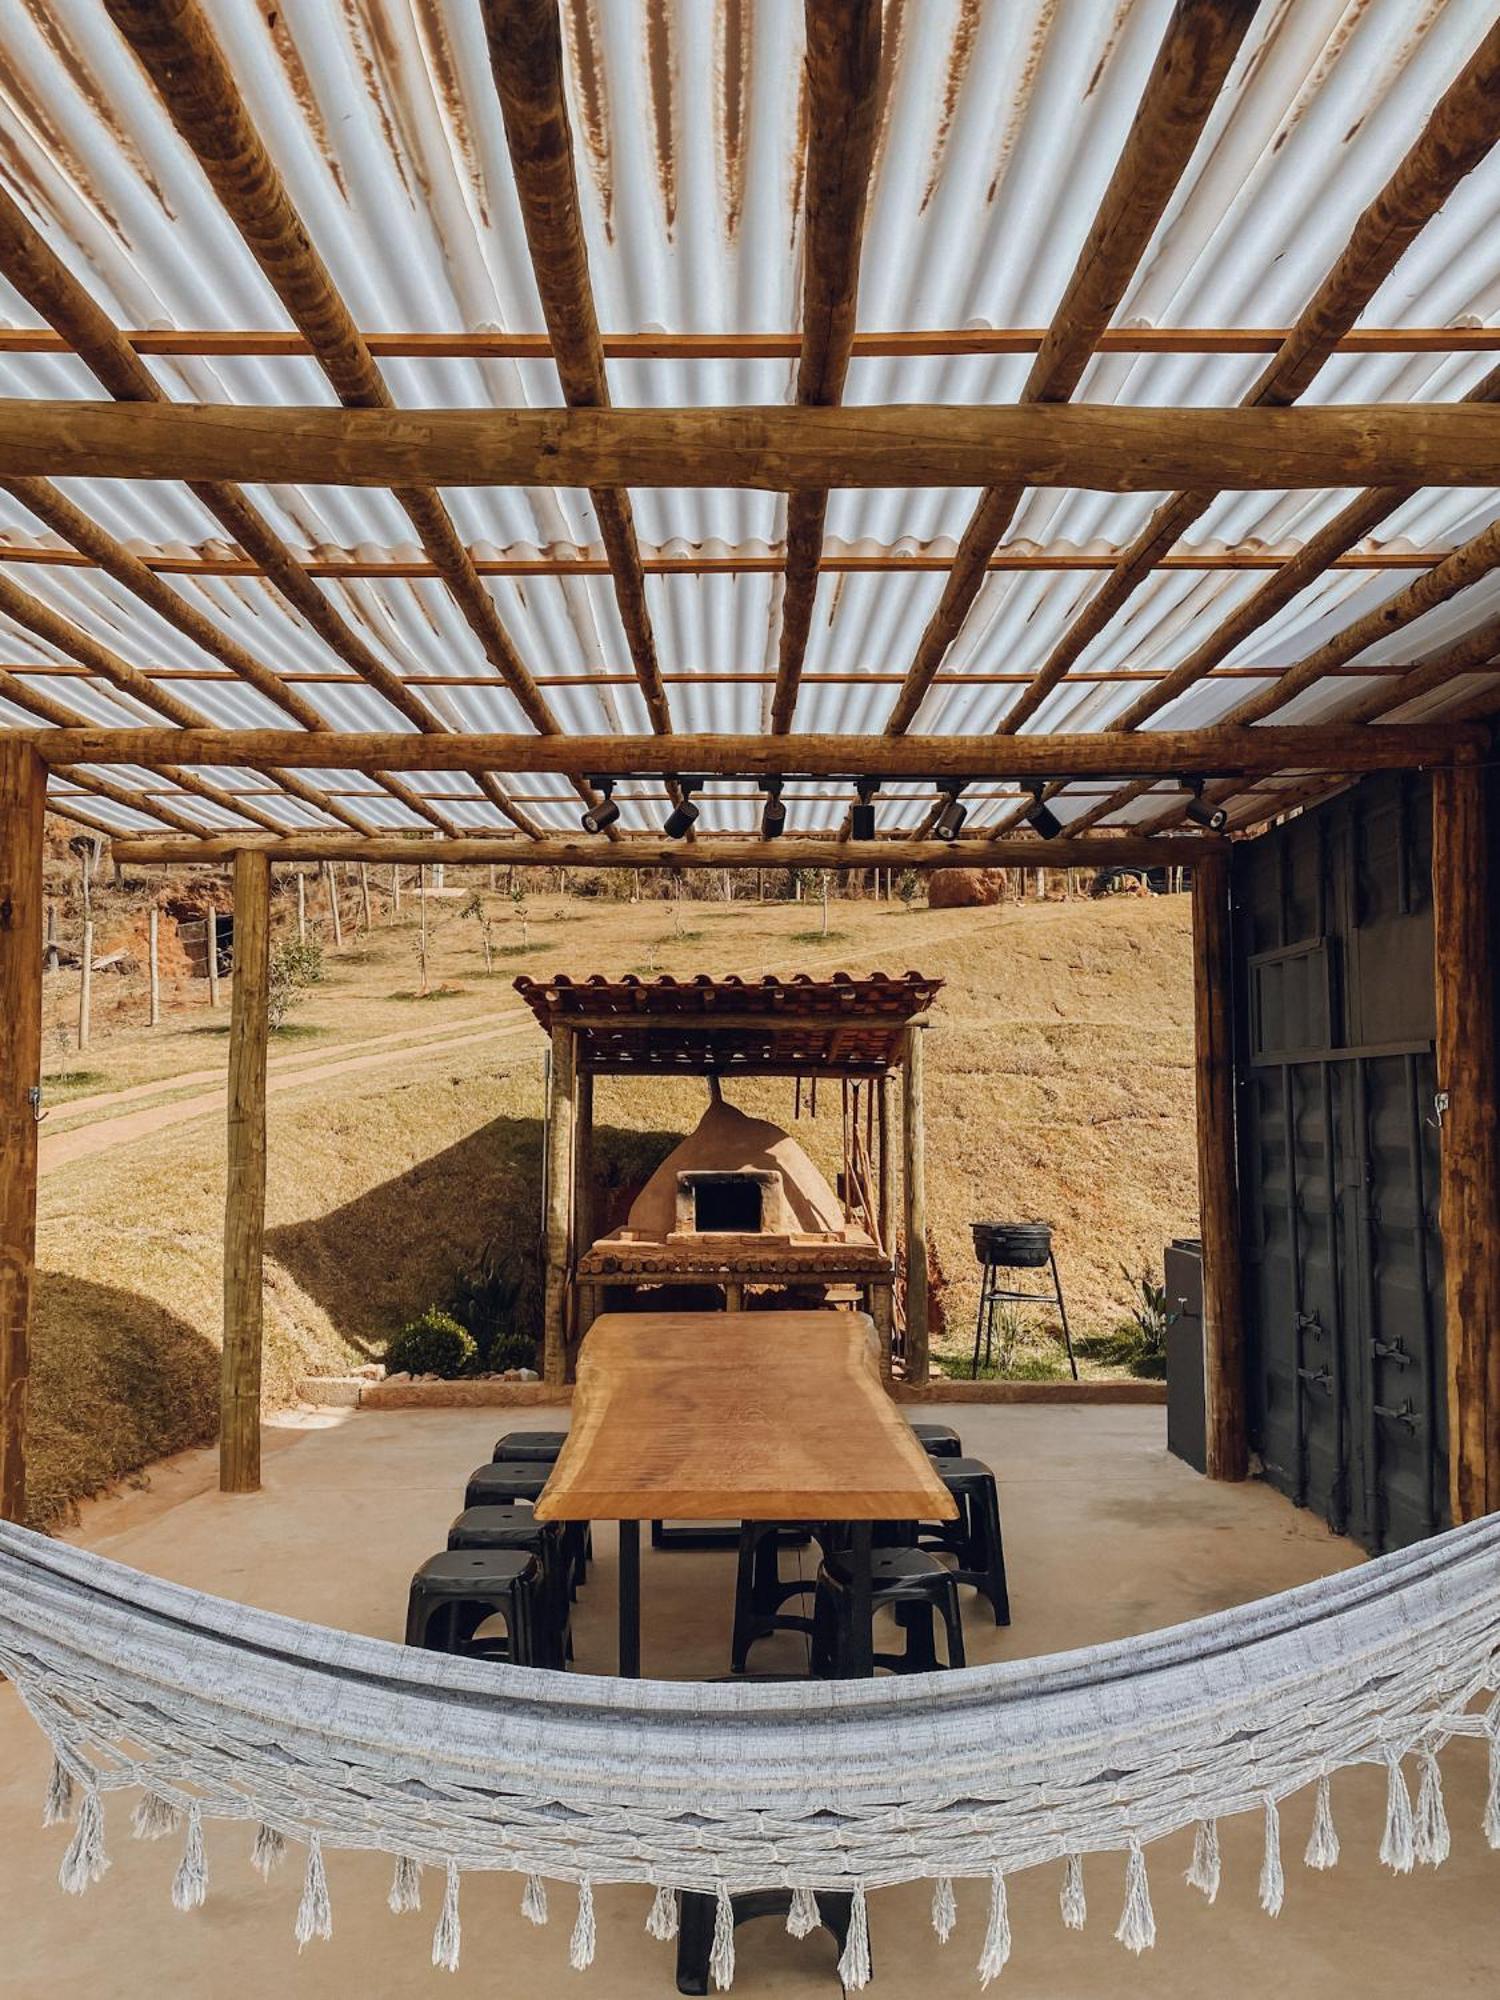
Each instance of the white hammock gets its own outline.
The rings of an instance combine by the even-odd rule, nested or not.
[[[577,1886],[572,1963],[587,1966],[594,1953],[593,1883],[654,1884],[648,1929],[670,1938],[684,1888],[718,1897],[713,1973],[722,1987],[733,1975],[732,1892],[782,1885],[795,1891],[789,1928],[811,1930],[819,1891],[853,1893],[853,1919],[840,1971],[852,1987],[868,1978],[867,1889],[930,1877],[938,1935],[953,1927],[955,1878],[981,1878],[991,1893],[980,1979],[993,1979],[1010,1953],[1005,1876],[1041,1862],[1062,1862],[1062,1921],[1084,1924],[1083,1857],[1113,1850],[1127,1856],[1119,1940],[1136,1951],[1155,1941],[1144,1851],[1149,1842],[1196,1823],[1191,1880],[1212,1900],[1219,1881],[1217,1818],[1254,1809],[1265,1816],[1261,1904],[1274,1915],[1283,1897],[1279,1803],[1295,1790],[1318,1787],[1307,1865],[1326,1869],[1339,1858],[1328,1779],[1344,1766],[1384,1764],[1389,1806],[1380,1858],[1397,1871],[1444,1860],[1450,1843],[1436,1755],[1454,1734],[1489,1737],[1490,1779],[1483,1833],[1500,1847],[1500,1515],[1281,1595],[1137,1639],[1035,1660],[880,1681],[740,1685],[630,1681],[472,1663],[308,1625],[174,1586],[13,1526],[0,1525],[0,1665],[55,1748],[45,1821],[76,1820],[59,1879],[78,1893],[106,1869],[102,1795],[135,1788],[134,1832],[150,1839],[186,1827],[173,1902],[195,1908],[207,1891],[205,1820],[257,1823],[255,1861],[267,1873],[291,1840],[308,1848],[297,1940],[331,1934],[324,1848],[381,1850],[396,1858],[391,1907],[417,1909],[423,1866],[445,1879],[433,1962],[457,1966],[461,1874],[506,1869],[524,1877],[523,1909],[544,1922],[547,1877]]]

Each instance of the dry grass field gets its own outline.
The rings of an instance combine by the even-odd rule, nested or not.
[[[403,1318],[434,1300],[493,1243],[529,1252],[537,1233],[543,1038],[509,986],[514,973],[921,971],[946,980],[928,1050],[928,1201],[947,1289],[948,1349],[968,1349],[977,1280],[967,1224],[977,1216],[1052,1219],[1076,1331],[1107,1335],[1129,1304],[1121,1265],[1159,1267],[1163,1240],[1193,1227],[1191,1007],[1187,898],[1008,905],[967,911],[836,900],[824,941],[816,903],[606,903],[531,891],[525,929],[507,897],[486,895],[493,969],[487,973],[479,919],[462,914],[476,887],[450,870],[448,894],[430,898],[429,998],[420,998],[413,897],[395,920],[382,901],[371,932],[350,928],[272,1048],[266,1391],[285,1400],[299,1374],[376,1356]],[[212,1433],[216,1421],[227,991],[215,1015],[202,980],[178,982],[162,1026],[148,1029],[140,974],[97,976],[94,1042],[85,1056],[65,1049],[78,975],[67,969],[48,977],[48,1006],[62,1031],[49,1036],[33,1400],[33,1512],[56,1519],[80,1496]],[[704,1092],[694,1083],[606,1081],[595,1103],[606,1171],[620,1184],[641,1176],[698,1115]],[[839,1093],[829,1089],[797,1134],[828,1170],[839,1148]],[[745,1081],[730,1092],[746,1109],[791,1122],[792,1084]],[[1056,1365],[1052,1338],[1042,1331],[1020,1365]]]

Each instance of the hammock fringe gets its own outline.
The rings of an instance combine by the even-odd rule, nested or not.
[[[1268,1916],[1278,1916],[1283,1905],[1285,1884],[1281,1852],[1280,1810],[1275,1799],[1268,1795],[1264,1802],[1264,1851],[1259,1886],[1260,1907]]]
[[[1155,1944],[1156,1928],[1150,1896],[1147,1869],[1143,1849],[1139,1841],[1132,1841],[1129,1851],[1126,1873],[1126,1898],[1115,1936],[1130,1951],[1138,1955]]]
[[[1185,1877],[1188,1884],[1200,1890],[1211,1905],[1216,1900],[1221,1880],[1221,1861],[1217,1822],[1212,1820],[1202,1820],[1197,1823],[1192,1861]]]
[[[449,1860],[446,1869],[445,1894],[440,1916],[434,1932],[432,1951],[432,1966],[456,1973],[460,1964],[461,1930],[459,1907],[460,1872],[456,1863]]]
[[[1385,1827],[1378,1858],[1395,1873],[1411,1873],[1415,1863],[1415,1829],[1410,1795],[1398,1753],[1387,1757],[1387,1814]]]
[[[531,1872],[526,1878],[521,1901],[521,1912],[526,1919],[535,1926],[544,1926],[548,1920],[548,1902],[545,1884],[537,1874]]]
[[[73,1816],[75,1792],[72,1775],[59,1756],[54,1754],[47,1793],[44,1800],[42,1822],[44,1829],[69,1821]]]
[[[800,1887],[793,1890],[791,1902],[786,1922],[786,1929],[791,1936],[798,1939],[805,1938],[821,1925],[821,1915],[816,1896],[812,1888]]]
[[[732,1986],[735,1972],[735,1924],[732,1899],[726,1884],[721,1881],[716,1886],[714,1923],[709,1961],[709,1972],[715,1986],[722,1991]]]
[[[987,1930],[978,1970],[981,1987],[987,1987],[1000,1975],[1011,1954],[1012,1940],[1006,1884],[1003,1872],[997,1869],[991,1874],[991,1895]]]
[[[1068,1856],[1065,1864],[1063,1884],[1060,1895],[1060,1911],[1064,1927],[1078,1932],[1085,1928],[1087,1913],[1082,1856],[1075,1853]]]
[[[1337,1866],[1340,1854],[1340,1845],[1332,1814],[1330,1774],[1326,1771],[1320,1774],[1317,1784],[1314,1820],[1304,1857],[1305,1865],[1314,1870],[1327,1870]]]
[[[597,1938],[593,1894],[591,1880],[585,1876],[578,1882],[578,1904],[576,1920],[570,1941],[570,1964],[574,1970],[583,1971],[593,1962]]]
[[[1442,1789],[1441,1775],[1435,1750],[1429,1744],[1420,1752],[1422,1770],[1415,1816],[1414,1851],[1418,1863],[1434,1867],[1441,1866],[1449,1857],[1451,1846],[1450,1831]]]
[[[332,1913],[320,1838],[314,1833],[309,1842],[304,1887],[296,1918],[295,1935],[300,1950],[314,1938],[331,1939],[333,1932]]]
[[[871,1977],[871,1960],[866,1893],[863,1882],[855,1882],[852,1893],[850,1921],[846,1944],[838,1963],[839,1978],[847,1989],[861,1991],[869,1984]]]
[[[177,1808],[157,1794],[148,1792],[139,1801],[132,1814],[131,1824],[133,1837],[139,1840],[155,1841],[173,1833],[181,1823],[181,1815]]]
[[[942,1876],[935,1880],[931,1908],[932,1927],[940,1943],[947,1943],[957,1922],[957,1907],[952,1877]]]
[[[175,1908],[184,1912],[201,1907],[206,1899],[208,1878],[201,1807],[196,1801],[189,1810],[184,1852],[172,1885],[172,1903]]]
[[[679,1911],[676,1891],[666,1886],[658,1886],[655,1890],[645,1928],[649,1935],[662,1942],[672,1941],[679,1933]]]
[[[103,1809],[97,1790],[90,1786],[83,1791],[81,1804],[77,1808],[75,1831],[61,1862],[59,1873],[59,1884],[66,1892],[77,1895],[102,1879],[110,1864],[104,1846]]]
[[[262,1822],[258,1827],[251,1855],[252,1866],[264,1879],[268,1879],[284,1858],[286,1850],[286,1840],[278,1828]]]
[[[395,1861],[391,1887],[387,1898],[388,1906],[393,1914],[419,1913],[421,1906],[421,1869],[412,1857],[402,1854]]]

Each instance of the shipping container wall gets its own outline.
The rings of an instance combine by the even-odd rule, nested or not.
[[[1434,1056],[1430,786],[1417,774],[1382,774],[1233,852],[1240,1181],[1245,1277],[1250,1438],[1272,1483],[1374,1551],[1406,1544],[1444,1526],[1447,1510],[1447,1429],[1438,1202],[1438,1118]]]

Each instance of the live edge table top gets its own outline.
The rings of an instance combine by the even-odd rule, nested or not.
[[[881,1384],[872,1322],[861,1312],[813,1311],[606,1314],[594,1321],[581,1348],[569,1437],[534,1511],[543,1520],[935,1520],[955,1517],[956,1505]]]

